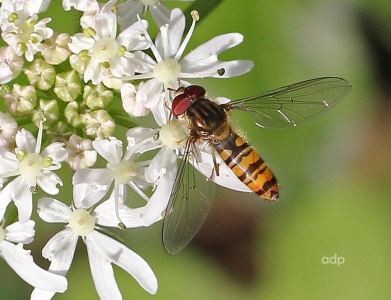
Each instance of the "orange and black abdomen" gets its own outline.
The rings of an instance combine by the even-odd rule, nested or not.
[[[240,136],[235,133],[231,128],[230,133],[226,139],[211,144],[225,162],[233,171],[240,180],[261,197],[267,200],[278,200],[279,194],[279,187],[276,179],[271,171],[266,164],[253,148]]]

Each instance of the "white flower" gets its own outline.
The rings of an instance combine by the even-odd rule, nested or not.
[[[122,299],[119,289],[115,280],[112,264],[115,264],[122,268],[135,278],[138,283],[147,291],[152,294],[155,294],[158,286],[156,277],[148,264],[140,256],[117,241],[97,231],[97,226],[102,225],[101,221],[108,222],[107,209],[114,206],[114,201],[113,197],[108,200],[109,206],[105,201],[92,212],[81,203],[85,203],[84,198],[88,192],[88,187],[82,185],[74,188],[74,207],[70,208],[64,204],[52,198],[42,198],[38,201],[39,213],[40,217],[44,220],[51,223],[63,223],[67,224],[65,229],[61,231],[51,238],[42,251],[42,255],[52,262],[48,270],[65,276],[68,271],[73,258],[78,238],[81,237],[86,245],[89,259],[91,272],[97,292],[102,300]],[[50,299],[55,294],[39,289],[34,289],[31,299]],[[121,210],[121,217],[124,219],[129,219],[128,225],[133,218],[135,228],[140,223],[129,208],[127,211]],[[117,218],[114,217],[111,221],[115,223]],[[141,214],[137,212],[136,216]]]
[[[152,81],[148,81],[146,82],[141,82],[137,87],[130,83],[124,83],[121,87],[120,92],[121,90],[121,96],[123,109],[129,114],[136,117],[144,116],[148,114],[150,110],[144,105],[148,101],[146,93],[138,93],[139,88],[144,89],[148,88],[145,86],[147,85],[151,86]],[[154,91],[150,91],[153,93],[157,93],[161,92],[159,88],[158,90]],[[161,95],[164,97],[164,94]]]
[[[140,84],[138,91],[140,99],[145,99],[144,106],[155,114],[154,110],[162,98],[162,94],[168,86],[172,88],[178,86],[178,80],[185,78],[202,78],[206,77],[225,78],[242,75],[252,69],[254,62],[241,60],[223,61],[218,61],[218,55],[228,49],[236,46],[243,41],[243,36],[238,33],[231,33],[218,36],[199,46],[183,57],[182,57],[186,47],[194,30],[196,21],[198,20],[198,13],[193,10],[193,22],[188,33],[181,43],[185,27],[185,17],[179,8],[172,10],[169,24],[160,27],[160,32],[156,38],[155,43],[151,47],[155,60],[143,52],[139,51],[133,53],[139,61],[140,66],[135,70],[141,74],[123,78],[130,79],[145,79],[152,78],[143,85]],[[145,35],[150,41],[150,38],[146,32]],[[168,90],[165,99],[167,101]]]
[[[83,205],[89,207],[95,204],[103,198],[108,192],[112,184],[114,185],[115,210],[117,213],[117,223],[121,228],[123,225],[127,226],[119,216],[118,211],[119,198],[126,199],[127,195],[127,187],[128,185],[147,201],[148,197],[139,189],[148,187],[149,185],[144,178],[143,171],[145,168],[145,162],[136,162],[140,154],[139,149],[143,144],[143,140],[138,141],[134,144],[129,144],[125,152],[123,150],[122,141],[113,137],[109,140],[101,139],[94,140],[92,144],[94,148],[107,162],[107,167],[99,169],[81,169],[76,172],[73,178],[73,183],[75,186],[81,184],[87,184],[91,186],[88,194],[84,199],[85,203]]]
[[[4,84],[7,83],[18,76],[20,73],[23,67],[24,62],[22,58],[18,55],[16,53],[13,48],[8,46],[9,47],[1,47],[0,50],[0,84]]]
[[[87,65],[84,71],[84,82],[91,80],[93,84],[98,84],[108,78],[113,77],[119,78],[123,76],[133,75],[137,66],[130,51],[147,49],[149,45],[142,35],[145,26],[147,26],[147,22],[135,23],[124,30],[117,36],[117,29],[116,16],[112,9],[113,2],[111,1],[100,9],[94,17],[92,22],[91,27],[85,29],[85,33],[78,33],[71,37],[72,42],[69,45],[70,50],[74,53],[79,55],[81,60],[88,60]],[[77,60],[72,62],[77,65]]]
[[[35,232],[34,230],[35,222],[30,220],[24,224],[16,222],[4,228],[0,228],[0,255],[17,274],[26,282],[34,287],[47,291],[58,292],[64,292],[67,288],[67,281],[65,277],[51,273],[43,269],[36,265],[30,253],[30,251],[23,249],[23,244],[28,244],[33,240]]]
[[[64,10],[69,10],[73,7],[77,10],[85,12],[85,11],[90,10],[92,9],[97,10],[99,9],[98,2],[95,0],[63,0],[62,2]]]
[[[32,211],[32,194],[36,191],[38,186],[47,193],[53,195],[59,192],[56,186],[58,184],[62,185],[62,181],[53,171],[61,168],[61,162],[67,158],[67,153],[62,143],[55,142],[47,146],[42,152],[40,151],[42,139],[42,122],[41,122],[37,141],[31,133],[24,129],[20,130],[15,136],[16,146],[15,152],[11,152],[4,148],[0,148],[0,177],[7,177],[18,176],[8,183],[0,193],[0,217],[2,218],[9,203],[13,200],[18,210],[19,221],[23,223],[27,222],[30,218]]]
[[[0,147],[9,148],[10,145],[14,143],[15,137],[17,130],[17,124],[15,120],[6,114],[2,112],[0,112]]]
[[[122,27],[126,27],[133,23],[137,21],[137,16],[143,16],[149,9],[156,23],[159,27],[169,22],[171,10],[163,5],[162,2],[165,0],[129,0],[123,2],[118,5],[118,22]],[[192,0],[175,0],[178,1],[194,1]]]
[[[52,28],[47,28],[46,24],[50,22],[51,18],[46,18],[42,20],[38,20],[38,14],[41,8],[42,2],[38,1],[20,0],[12,0],[4,1],[0,9],[0,17],[2,33],[2,37],[5,42],[13,48],[17,55],[21,56],[24,54],[27,60],[31,62],[37,52],[41,52],[44,48],[42,42],[52,36],[53,32]]]
[[[141,216],[144,226],[148,226],[161,219],[168,203],[177,171],[177,149],[183,146],[183,142],[186,142],[185,135],[183,131],[179,127],[173,126],[179,130],[168,128],[172,125],[164,125],[159,131],[153,129],[137,127],[128,130],[127,137],[129,144],[137,144],[138,141],[143,141],[142,146],[137,148],[136,152],[141,153],[155,149],[160,149],[148,166],[145,171],[145,177],[148,182],[154,185],[154,192],[148,201]],[[169,135],[176,131],[175,137],[171,137],[171,141]]]

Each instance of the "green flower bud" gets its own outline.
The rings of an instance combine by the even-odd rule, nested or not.
[[[95,110],[104,108],[108,108],[109,104],[112,102],[113,98],[113,93],[112,91],[107,89],[104,85],[100,84],[96,86],[91,86],[87,85],[84,87],[83,100],[84,98],[86,104],[91,110]]]
[[[60,73],[56,75],[56,78],[54,91],[59,98],[65,102],[69,102],[76,99],[79,95],[81,91],[81,82],[79,74],[75,70],[71,70],[66,72]]]
[[[66,33],[55,33],[51,38],[46,40],[44,44],[44,50],[42,51],[42,55],[48,64],[57,65],[63,62],[70,56],[71,52],[68,47],[68,43],[71,41],[70,36]]]
[[[46,130],[46,135],[47,135],[50,142],[61,142],[66,143],[71,135],[74,133],[72,130],[65,122],[60,121],[53,126],[52,126]]]
[[[54,67],[50,65],[44,60],[41,58],[37,58],[26,68],[24,69],[24,73],[25,73],[31,85],[33,85],[37,88],[43,90],[47,90],[53,86],[55,79],[55,75],[56,75]]]
[[[72,127],[77,128],[82,128],[84,125],[84,118],[82,114],[80,113],[80,109],[78,104],[76,101],[72,101],[67,104],[67,105],[64,111],[64,114],[67,121]]]
[[[35,110],[34,109],[32,118],[33,122],[37,125],[37,128],[43,116],[44,119],[44,129],[47,129],[57,122],[59,118],[59,106],[57,102],[57,100],[40,99],[39,102],[39,110]]]
[[[5,104],[8,108],[9,112],[13,115],[18,116],[29,115],[35,107],[37,98],[36,91],[33,86],[21,86],[18,84],[14,84],[12,92],[8,94],[4,95]]]
[[[86,134],[92,138],[100,138],[105,139],[114,134],[115,127],[115,123],[107,111],[103,110],[99,110],[91,112],[84,114],[85,120],[85,128]]]

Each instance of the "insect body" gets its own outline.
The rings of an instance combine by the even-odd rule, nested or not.
[[[211,147],[215,149],[228,166],[232,169],[236,176],[252,190],[266,200],[277,200],[279,188],[276,180],[273,174],[253,148],[240,136],[232,130],[227,121],[227,111],[229,107],[217,104],[205,98],[205,90],[199,86],[192,85],[184,89],[182,96],[178,96],[173,103],[173,111],[177,118],[177,106],[182,104],[183,101],[187,102],[188,98],[193,97],[197,94],[198,99],[193,99],[186,111],[186,116],[191,134],[197,138],[205,139]]]
[[[163,242],[167,251],[172,254],[176,254],[186,246],[198,231],[205,219],[211,203],[212,197],[207,191],[211,181],[189,168],[188,160],[193,159],[193,165],[196,148],[196,142],[205,141],[222,159],[240,180],[261,197],[267,200],[277,200],[279,195],[279,187],[273,174],[255,150],[239,135],[232,129],[227,120],[227,114],[232,110],[240,110],[253,114],[255,123],[260,127],[293,127],[338,104],[351,89],[350,83],[339,77],[322,77],[301,82],[248,98],[241,99],[222,104],[218,104],[205,97],[205,89],[195,85],[179,88],[172,104],[172,112],[176,118],[185,118],[189,131],[189,136],[169,200],[163,225]],[[214,173],[219,176],[219,166],[214,158]]]

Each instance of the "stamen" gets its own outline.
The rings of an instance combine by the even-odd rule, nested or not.
[[[3,228],[1,226],[0,229],[0,243],[4,241],[5,237],[5,233]]]
[[[158,60],[158,62],[162,61],[162,57],[160,56],[159,52],[153,42],[150,36],[146,30],[142,22],[141,23],[141,19],[138,14],[137,17],[141,25],[143,32],[144,36],[148,42],[149,42],[151,46],[150,48],[157,62]]]
[[[8,85],[1,85],[0,88],[0,93],[4,93],[5,94],[10,93],[10,89]]]
[[[90,27],[87,28],[83,30],[83,34],[88,38],[94,37],[96,34],[96,32],[94,28]]]
[[[174,58],[174,59],[179,60],[179,59],[182,55],[192,35],[194,31],[196,22],[199,20],[199,15],[197,11],[195,10],[194,9],[191,13],[192,19],[193,19],[192,24],[186,36],[179,49]]]
[[[37,186],[35,184],[34,186],[30,186],[29,189],[30,192],[34,194],[38,192],[39,190]]]
[[[8,21],[12,23],[13,22],[14,22],[19,19],[19,17],[17,13],[11,13],[8,17]]]
[[[123,230],[126,229],[126,226],[122,221],[119,215],[119,187],[117,182],[116,181],[114,188],[114,204],[115,214],[118,221],[119,221],[118,226],[119,228]]]
[[[39,129],[36,143],[35,152],[36,153],[40,153],[41,146],[42,142],[43,130],[43,118],[41,115],[41,119],[39,125]]]

